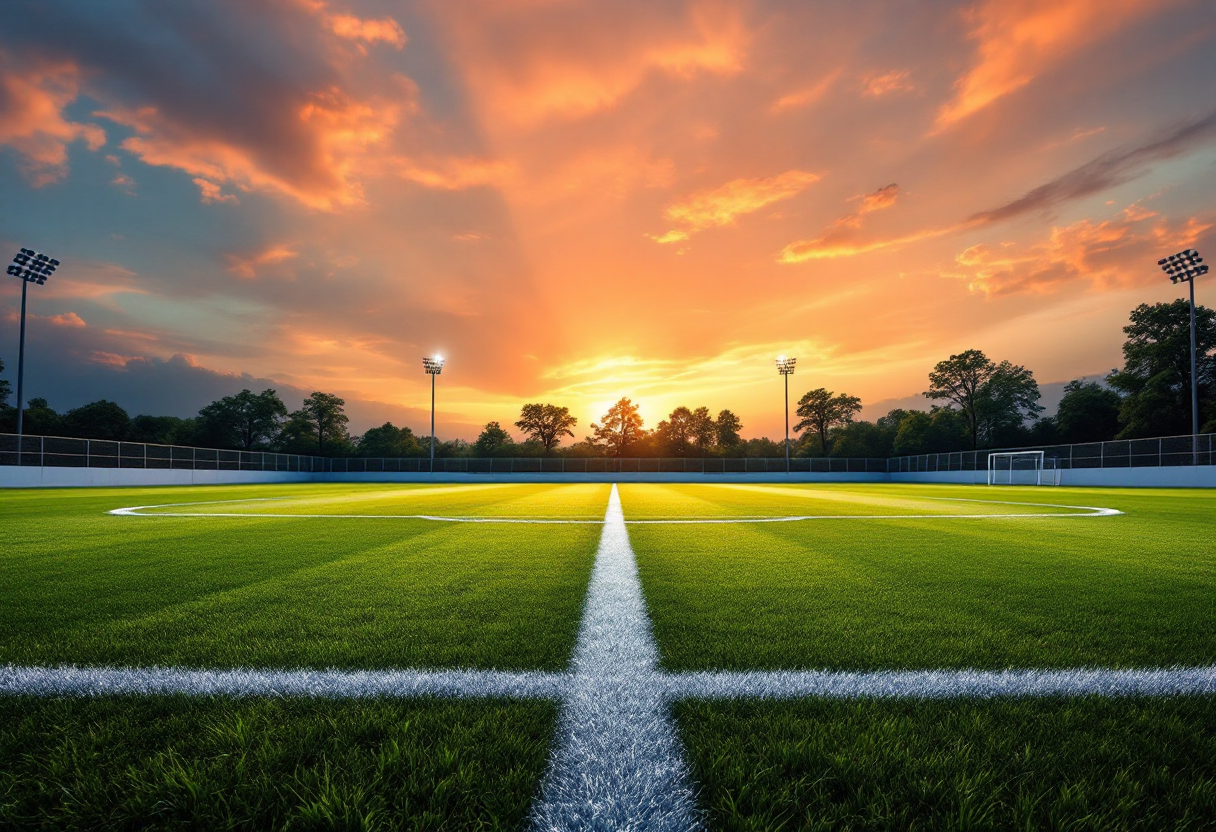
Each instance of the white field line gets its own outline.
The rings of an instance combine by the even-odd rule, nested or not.
[[[701,698],[705,699],[874,698],[954,699],[965,698],[1084,696],[1167,696],[1216,694],[1216,666],[1148,669],[1112,669],[1092,668],[1050,669],[873,671],[869,672],[795,671],[696,672],[664,675],[668,699]]]
[[[499,697],[561,699],[567,685],[567,673],[558,673],[461,670],[391,670],[375,671],[230,669],[226,670],[185,669],[168,667],[135,668],[59,667],[20,667],[11,665],[0,667],[0,695],[78,696],[183,694],[204,696],[354,698],[398,698],[428,696],[455,697]]]
[[[684,830],[700,828],[689,775],[668,709],[657,667],[658,657],[615,484],[610,496],[572,664],[572,674],[561,714],[555,748],[531,821],[532,829],[559,832],[578,830]]]
[[[752,516],[725,517],[641,519],[622,521],[629,524],[667,524],[674,525],[697,524],[780,523],[829,520],[988,519],[1099,517],[1122,515],[1121,511],[1109,508],[962,498],[930,497],[928,499],[1041,508],[1068,509],[1064,512],[981,514],[907,514]],[[603,520],[578,518],[477,517],[461,517],[415,514],[408,515],[230,512],[177,512],[151,511],[157,509],[258,501],[292,499],[288,497],[280,497],[123,507],[106,512],[115,516],[233,518],[307,519],[340,519],[419,520],[460,523],[544,524],[600,524]]]

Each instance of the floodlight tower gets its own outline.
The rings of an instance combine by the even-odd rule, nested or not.
[[[1208,273],[1209,267],[1203,263],[1202,258],[1196,250],[1188,249],[1160,260],[1158,264],[1174,283],[1185,282],[1189,284],[1190,304],[1190,356],[1191,378],[1192,436],[1194,464],[1198,464],[1199,411],[1198,406],[1196,344],[1196,322],[1194,278]]]
[[[431,376],[432,383],[431,410],[430,472],[434,473],[435,433],[435,377],[441,373],[446,359],[439,355],[432,357],[423,357],[424,371]]]
[[[58,260],[26,248],[21,248],[7,269],[7,274],[23,279],[22,288],[17,389],[17,462],[21,464],[24,401],[23,396],[24,355],[26,320],[27,294],[28,286],[32,283],[42,286],[60,264]]]
[[[795,371],[796,358],[783,356],[777,356],[776,363],[779,374],[784,378],[785,398],[785,452],[786,472],[790,474],[789,429],[788,394],[788,379]]]

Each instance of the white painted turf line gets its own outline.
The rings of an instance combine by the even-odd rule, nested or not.
[[[869,672],[795,671],[696,672],[664,675],[668,699],[701,698],[705,699],[870,698],[911,698],[924,699],[1075,696],[1167,696],[1216,694],[1216,666],[1210,667],[1147,669],[1014,669],[999,671],[959,670],[876,671]]]
[[[452,697],[501,697],[561,699],[566,687],[567,673],[454,670],[319,671],[315,670],[194,670],[175,668],[101,668],[65,666],[48,668],[0,666],[0,695],[82,696],[186,694],[243,697],[388,698],[429,696]]]
[[[701,825],[682,752],[668,708],[661,677],[657,670],[658,656],[615,484],[610,496],[572,664],[572,672],[559,721],[556,744],[538,802],[533,806],[532,827],[536,830],[571,832],[578,830],[691,830]]]

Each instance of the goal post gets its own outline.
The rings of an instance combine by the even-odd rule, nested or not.
[[[994,452],[988,455],[987,485],[1058,485],[1060,471],[1054,458],[1047,459],[1044,450],[1032,451]]]

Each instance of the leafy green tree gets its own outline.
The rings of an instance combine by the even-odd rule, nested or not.
[[[138,415],[131,420],[131,425],[127,437],[127,441],[166,445],[191,445],[196,443],[197,431],[197,423],[195,419],[187,419],[170,416]]]
[[[708,408],[703,406],[692,411],[689,429],[690,440],[698,452],[703,457],[709,455],[714,449],[717,441],[718,427]]]
[[[691,446],[692,412],[686,406],[679,406],[672,411],[667,420],[661,421],[654,432],[659,453],[682,457],[687,454]]]
[[[972,449],[978,448],[982,438],[993,442],[1012,428],[1021,426],[1025,420],[1041,412],[1042,408],[1037,404],[1040,394],[1032,373],[1024,367],[1006,361],[996,364],[980,350],[967,350],[938,363],[929,375],[930,389],[923,394],[929,399],[948,401],[955,405],[967,424]]]
[[[130,428],[130,418],[124,409],[115,403],[103,399],[70,410],[63,416],[63,425],[66,435],[81,438],[112,440],[124,440]]]
[[[514,441],[508,432],[496,421],[491,421],[486,425],[473,446],[473,454],[478,457],[490,457],[502,455],[504,451],[508,451],[514,445]]]
[[[0,379],[0,410],[10,407],[8,400],[11,394],[11,390],[10,383],[4,379]],[[3,360],[0,360],[0,373],[4,372],[4,365]]]
[[[591,445],[603,448],[612,456],[624,456],[629,447],[647,435],[643,428],[643,421],[638,412],[638,408],[628,397],[623,397],[613,405],[601,419],[601,424],[591,423],[592,434],[585,440]]]
[[[327,442],[332,453],[351,444],[346,426],[350,420],[344,412],[345,401],[337,396],[314,391],[303,403],[301,409],[292,413],[285,428],[289,429],[291,437],[297,440],[304,437],[310,439],[319,455],[325,455]]]
[[[743,426],[739,417],[729,410],[725,409],[720,411],[715,422],[716,436],[716,442],[719,448],[724,450],[733,448],[741,443],[740,432]]]
[[[65,429],[63,425],[62,417],[50,407],[46,398],[36,397],[29,400],[24,416],[23,429],[26,434],[47,436],[62,435]]]
[[[409,427],[397,428],[390,421],[381,426],[369,429],[358,440],[357,449],[360,456],[379,458],[413,457],[423,454],[423,450],[418,440]]]
[[[891,455],[895,433],[868,421],[856,421],[837,428],[832,432],[832,456],[860,458],[884,458]]]
[[[1056,435],[1061,443],[1080,443],[1112,440],[1120,430],[1119,417],[1122,399],[1118,393],[1095,382],[1084,382],[1080,380],[1072,380],[1066,386],[1054,420]]]
[[[970,437],[970,427],[965,417],[960,411],[953,408],[938,406],[928,413],[921,411],[907,411],[901,420],[893,442],[893,452],[898,455],[911,455],[927,453],[942,453],[959,451],[967,448]]]
[[[801,419],[794,427],[796,434],[813,429],[820,442],[820,448],[823,455],[827,455],[831,450],[829,432],[832,427],[849,424],[862,407],[860,398],[843,394],[835,395],[824,388],[818,388],[804,394],[799,401],[796,413]]]
[[[564,436],[574,436],[571,428],[577,424],[577,418],[572,416],[567,407],[536,403],[524,405],[521,409],[520,419],[514,424],[529,438],[542,444],[545,453],[550,453],[559,446]]]
[[[1130,314],[1130,323],[1122,329],[1127,336],[1123,346],[1124,368],[1111,373],[1106,380],[1124,395],[1120,411],[1120,439],[1153,436],[1189,434],[1191,430],[1189,319],[1189,302],[1183,298],[1170,303],[1140,304]],[[1196,306],[1196,347],[1201,423],[1216,409],[1216,312],[1203,306]]]
[[[271,441],[279,432],[283,422],[288,416],[287,408],[274,389],[268,389],[259,394],[255,394],[245,388],[240,393],[220,399],[202,408],[199,415],[201,434],[221,446],[249,451]]]

